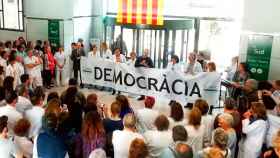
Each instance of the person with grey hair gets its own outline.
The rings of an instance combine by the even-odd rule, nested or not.
[[[176,125],[172,130],[172,137],[174,142],[171,144],[165,149],[163,151],[160,156],[160,158],[192,158],[193,156],[193,152],[191,147],[186,143],[188,139],[188,134],[185,128],[181,125]]]
[[[236,132],[232,127],[234,123],[234,120],[231,114],[226,113],[222,113],[224,114],[219,115],[218,119],[218,123],[219,127],[222,127],[220,128],[224,129],[228,136],[228,142],[227,146],[231,151],[231,157],[234,158],[235,156],[235,152],[237,140],[237,137]]]
[[[204,158],[204,155],[206,155],[213,149],[218,149],[222,154],[224,158],[231,158],[231,152],[229,148],[228,150],[228,135],[225,130],[221,128],[218,128],[214,131],[213,136],[213,142],[211,147],[204,148],[201,152],[200,150],[195,157],[200,158]]]
[[[193,52],[194,53],[190,53],[188,57],[188,62],[186,66],[185,67],[185,71],[183,71],[187,74],[194,75],[200,72],[203,72],[203,69],[201,65],[197,60],[197,54]]]
[[[136,118],[133,113],[129,113],[124,116],[123,121],[124,129],[122,130],[116,130],[113,132],[112,141],[113,146],[114,150],[114,157],[117,158],[123,158],[128,157],[129,153],[129,148],[131,143],[135,138],[144,139],[143,136],[136,132]]]
[[[249,107],[247,108],[250,108],[252,102],[255,102],[259,100],[258,97],[258,81],[254,79],[248,79],[245,83],[243,87],[242,85],[242,95],[246,97],[248,99]]]

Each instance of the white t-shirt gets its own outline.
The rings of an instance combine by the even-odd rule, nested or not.
[[[21,113],[23,114],[25,111],[32,108],[32,104],[30,100],[22,96],[18,96],[18,100],[16,104],[16,110]]]
[[[172,136],[172,132],[170,131],[163,131],[151,130],[144,133],[144,135],[145,140],[146,140],[149,151],[149,155],[152,157],[159,157],[162,151],[170,145],[173,141]]]
[[[1,158],[11,158],[16,157],[16,156],[19,152],[19,150],[15,144],[10,140],[8,139],[4,139],[0,138],[0,154]]]
[[[4,116],[4,115],[8,117],[8,129],[9,135],[13,135],[14,134],[13,130],[15,125],[18,120],[22,118],[22,114],[17,111],[16,108],[13,107],[9,105],[5,105],[7,106],[0,107],[0,116]]]
[[[20,84],[21,84],[20,77],[23,73],[24,75],[24,69],[21,63],[16,62],[14,65],[10,64],[8,65],[5,74],[6,72],[6,76],[10,76],[14,78],[14,87],[15,87]]]
[[[33,149],[33,145],[32,140],[31,142],[28,138],[24,137],[15,136],[14,138],[14,142],[23,153],[23,155],[27,158],[32,158]]]
[[[185,126],[186,129],[188,134],[188,139],[187,143],[192,147],[194,153],[195,153],[203,149],[203,142],[205,135],[205,127],[202,123],[197,130],[196,128],[195,130],[194,126],[190,125]]]
[[[117,158],[127,158],[129,155],[129,150],[131,142],[136,138],[144,139],[143,136],[138,133],[136,133],[131,131],[121,130],[123,131],[117,130],[113,132],[112,142],[114,149],[114,157]]]
[[[98,50],[94,55],[93,51],[89,51],[91,52],[88,52],[88,58],[100,58],[100,52]]]
[[[40,65],[38,65],[32,68],[27,68],[26,66],[26,70],[28,74],[32,77],[33,77],[41,76],[41,69]],[[31,58],[27,56],[27,57],[24,58],[24,63],[25,65],[30,64],[34,64],[39,60],[36,56],[32,56]]]
[[[150,130],[155,129],[154,124],[155,119],[156,119],[159,114],[159,112],[155,110],[147,108],[145,108],[137,110],[136,115],[136,116],[138,119],[140,127],[144,132],[148,130]]]
[[[1,57],[0,58],[0,64],[3,68],[4,72],[5,72],[7,65],[7,60],[6,60]]]
[[[113,57],[113,61],[116,63],[125,63],[126,61],[126,59],[124,55],[123,54],[119,54],[121,55],[117,58],[117,57],[115,54]],[[119,62],[118,60],[119,57]]]
[[[169,117],[168,116],[169,124],[169,129],[171,129],[172,131],[173,127],[180,125],[182,126],[186,126],[187,124],[187,122],[185,118],[184,118],[180,121],[175,121],[173,118]]]
[[[54,56],[55,60],[56,60],[57,64],[62,65],[64,65],[66,61],[66,58],[64,52],[60,53],[61,52],[56,52]],[[56,65],[56,68],[60,70],[62,69],[57,66],[59,65]]]
[[[29,135],[30,137],[34,137],[39,134],[39,132],[42,126],[42,118],[44,114],[44,112],[45,112],[43,108],[38,106],[33,106],[32,109],[27,110],[25,113],[25,117],[30,121],[31,125],[30,132],[29,130]]]

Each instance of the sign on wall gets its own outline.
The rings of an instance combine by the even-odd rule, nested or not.
[[[246,62],[251,73],[251,78],[253,78],[260,81],[263,80],[267,80],[268,78],[270,68],[270,64],[272,48],[273,40],[273,36],[267,35],[249,35],[247,51],[247,55]]]
[[[59,20],[48,20],[48,39],[52,47],[58,47],[60,44],[60,37],[59,24]]]

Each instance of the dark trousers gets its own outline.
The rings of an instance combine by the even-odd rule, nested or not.
[[[78,75],[80,79],[80,84],[82,85],[81,75],[81,71],[78,69],[74,69],[74,77],[76,80],[77,82],[78,80]]]
[[[51,84],[52,75],[50,70],[44,70],[44,78],[46,86],[50,86]]]

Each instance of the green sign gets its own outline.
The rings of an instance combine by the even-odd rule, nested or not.
[[[269,79],[268,78],[270,66],[270,62],[272,49],[273,40],[273,36],[267,35],[249,35],[248,46],[247,53],[247,57],[246,62],[248,66],[251,73],[251,78],[253,78],[260,81],[265,80]]]
[[[48,39],[52,47],[58,47],[60,44],[60,37],[59,24],[59,20],[48,20]]]

